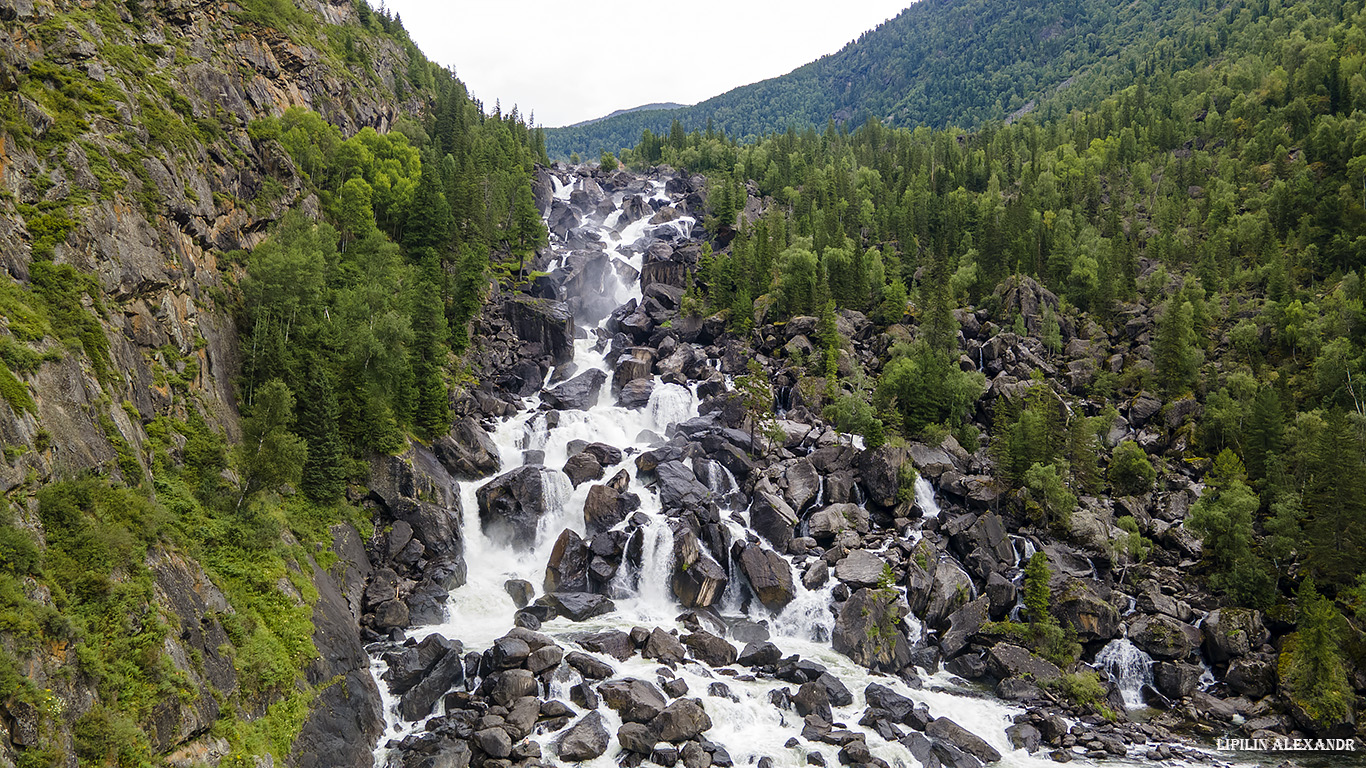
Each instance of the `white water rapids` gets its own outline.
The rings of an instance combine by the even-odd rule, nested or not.
[[[468,581],[450,593],[445,622],[411,629],[407,636],[418,639],[434,633],[461,641],[466,652],[484,650],[513,627],[516,608],[504,585],[510,579],[523,579],[540,588],[553,545],[565,527],[584,534],[583,506],[592,482],[573,489],[558,468],[566,463],[570,441],[601,442],[621,448],[625,454],[620,465],[606,468],[606,478],[625,468],[631,477],[629,490],[641,498],[641,510],[650,520],[644,531],[643,563],[638,574],[623,562],[614,586],[632,590],[627,597],[614,597],[616,611],[578,624],[561,617],[547,622],[539,629],[567,649],[577,649],[574,636],[607,629],[629,630],[636,626],[674,629],[683,610],[669,589],[673,540],[656,494],[636,477],[635,456],[651,447],[649,432],[664,436],[672,425],[698,415],[698,395],[683,386],[656,381],[648,407],[632,411],[614,405],[610,386],[604,386],[598,405],[585,411],[560,411],[558,427],[548,429],[539,396],[527,398],[518,414],[499,423],[492,435],[506,473],[524,464],[524,450],[542,450],[553,498],[530,549],[515,549],[487,538],[481,529],[475,492],[488,479],[460,484]],[[924,689],[912,689],[897,678],[872,674],[830,648],[834,579],[824,589],[806,590],[795,570],[796,598],[777,616],[750,599],[748,619],[767,622],[774,642],[786,655],[796,654],[824,665],[853,692],[854,704],[834,709],[837,726],[864,732],[871,752],[894,766],[919,766],[903,744],[887,741],[857,723],[864,711],[864,688],[874,681],[927,706],[933,716],[946,716],[981,737],[1004,755],[1001,766],[1053,766],[1045,750],[1032,754],[1012,748],[1005,732],[1021,709],[987,696],[944,672],[925,677]],[[692,696],[701,696],[713,723],[705,738],[725,747],[738,767],[752,765],[765,756],[788,768],[808,765],[807,753],[819,750],[828,765],[839,765],[838,746],[801,740],[802,717],[772,705],[768,692],[789,684],[769,679],[742,681],[689,661],[675,672],[687,682]],[[689,217],[653,227],[645,216],[613,236],[616,212],[601,223],[584,222],[608,244],[608,253],[640,271],[643,251],[638,242],[657,230],[671,228],[686,236],[695,221]],[[381,677],[386,667],[380,655],[393,644],[372,646],[372,669],[383,696],[385,729],[375,749],[376,766],[388,766],[390,742],[423,730],[426,721],[401,721],[396,700]],[[654,680],[660,664],[637,655],[625,662],[593,654],[616,669],[616,676]],[[576,373],[595,368],[610,372],[606,350],[595,350],[596,335],[575,343]],[[729,567],[731,582],[717,608],[727,617],[741,617],[744,577],[736,567]],[[614,735],[622,720],[604,705],[600,711],[613,741],[604,755],[586,765],[603,768],[616,765],[621,752]],[[568,688],[581,678],[564,664],[543,697],[558,699],[581,713],[569,700]],[[919,480],[915,492],[927,516],[939,512],[930,483]],[[616,287],[615,302],[642,297],[638,281]],[[531,736],[542,743],[546,764],[555,764],[554,733]],[[744,527],[723,510],[722,518],[733,536],[743,540]],[[736,698],[706,695],[712,682],[725,682]],[[555,181],[555,198],[566,201],[575,185]],[[666,200],[663,182],[655,181],[647,197]],[[569,248],[556,244],[555,263],[564,264]],[[716,489],[735,482],[728,475],[711,478]],[[732,510],[748,524],[748,510]],[[785,746],[790,738],[798,737],[799,747]],[[432,717],[444,714],[440,701]],[[739,676],[752,671],[737,665]],[[907,619],[918,632],[918,621]]]

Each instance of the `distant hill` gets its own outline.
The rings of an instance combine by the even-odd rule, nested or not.
[[[689,105],[670,102],[657,102],[626,109],[616,110],[604,116],[583,121],[566,126],[564,128],[576,128],[591,125],[623,115],[645,111],[674,110],[684,108]]]
[[[566,157],[573,151],[587,157],[637,144],[644,129],[666,133],[675,119],[687,131],[706,128],[708,121],[734,139],[785,130],[789,125],[822,127],[830,120],[858,125],[874,115],[888,125],[941,127],[952,124],[967,127],[1029,110],[1065,87],[1071,89],[1092,77],[1095,63],[1118,60],[1135,43],[1146,49],[1162,36],[1182,34],[1204,12],[1197,0],[1019,0],[922,0],[840,50],[779,77],[744,86],[689,107],[677,109],[641,109],[585,124],[547,130],[547,150],[552,157]]]

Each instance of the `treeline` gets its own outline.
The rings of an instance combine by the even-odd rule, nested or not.
[[[247,255],[241,318],[243,357],[241,395],[249,425],[270,436],[276,454],[259,467],[268,475],[288,466],[292,474],[267,478],[277,486],[297,476],[307,496],[322,502],[339,498],[352,461],[373,452],[399,451],[409,432],[430,440],[449,429],[447,382],[458,370],[456,355],[469,344],[468,327],[487,289],[492,254],[524,254],[545,240],[545,231],[531,193],[530,176],[536,162],[545,160],[537,134],[516,115],[484,115],[453,77],[444,83],[425,124],[401,118],[392,132],[382,135],[368,128],[347,139],[315,114],[299,109],[251,125],[255,141],[281,146],[319,194],[325,216],[322,222],[291,211],[267,240]],[[250,470],[244,475],[243,494],[256,479]],[[296,438],[308,448],[289,449]]]
[[[1100,417],[1082,418],[1042,384],[1023,399],[998,398],[990,438],[1002,484],[1045,520],[1059,520],[1084,493],[1145,493],[1155,473],[1145,452],[1129,442],[1107,451],[1097,439],[1114,419],[1103,411],[1147,391],[1169,402],[1193,397],[1204,409],[1187,438],[1187,455],[1211,461],[1207,493],[1191,512],[1189,526],[1203,537],[1214,584],[1240,603],[1268,609],[1306,575],[1340,598],[1356,584],[1366,557],[1366,484],[1357,468],[1366,463],[1366,207],[1366,19],[1360,2],[1237,3],[1218,11],[1229,34],[1219,39],[1221,58],[1191,66],[1159,45],[1136,67],[1132,84],[1083,111],[976,130],[890,129],[873,120],[850,134],[831,123],[824,132],[788,130],[742,146],[715,132],[649,134],[622,159],[640,166],[664,162],[709,175],[713,231],[732,228],[751,188],[777,203],[766,216],[741,224],[731,246],[705,263],[688,305],[699,313],[727,312],[732,329],[848,307],[886,327],[912,319],[920,325],[915,340],[895,347],[875,382],[862,371],[837,371],[843,398],[870,400],[884,416],[878,428],[908,436],[952,430],[977,445],[967,417],[982,388],[980,378],[959,370],[954,308],[1001,309],[1004,290],[1029,275],[1062,299],[1034,328],[1018,317],[1001,330],[1039,338],[1055,362],[1062,346],[1061,323],[1088,337],[1089,322],[1111,330],[1154,309],[1151,364],[1098,373],[1085,395]],[[840,340],[824,339],[810,370],[817,375],[837,370]]]
[[[625,114],[591,124],[548,130],[548,154],[565,159],[575,152],[586,158],[634,145],[644,130],[665,134],[675,119],[686,132],[701,130],[708,124],[734,138],[748,139],[788,128],[821,127],[831,120],[856,127],[871,117],[893,126],[974,127],[1036,109],[1050,116],[1077,105],[1087,106],[1131,80],[1152,54],[1187,67],[1220,55],[1231,36],[1239,33],[1230,26],[1243,7],[1260,16],[1269,13],[1270,1],[1230,4],[1228,11],[1207,0],[1120,2],[1116,0],[1037,0],[1004,4],[981,0],[965,2],[919,2],[840,50],[779,77],[742,87],[687,108]]]

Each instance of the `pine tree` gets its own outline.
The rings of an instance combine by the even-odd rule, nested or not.
[[[1362,562],[1366,560],[1366,475],[1363,471],[1366,461],[1360,434],[1350,424],[1345,414],[1339,411],[1328,414],[1311,450],[1309,473],[1304,485],[1303,506],[1307,521],[1308,554],[1307,563],[1317,575],[1335,584],[1349,584],[1361,571]]]
[[[422,249],[431,249],[442,256],[448,251],[452,242],[452,222],[451,209],[447,201],[438,163],[432,157],[424,165],[411,205],[403,233],[403,244],[412,252]]]
[[[537,249],[544,246],[548,240],[548,234],[539,211],[536,206],[534,196],[529,181],[525,181],[517,190],[513,203],[512,252],[519,257],[518,272],[519,276],[524,274],[526,257],[535,254]]]
[[[1318,594],[1312,578],[1306,578],[1297,593],[1298,611],[1297,632],[1283,653],[1281,668],[1285,670],[1283,684],[1293,700],[1300,704],[1316,722],[1325,727],[1330,727],[1347,720],[1350,715],[1353,692],[1342,656],[1339,638],[1342,617],[1331,602]]]
[[[1168,396],[1180,395],[1189,390],[1195,379],[1197,364],[1197,357],[1194,345],[1193,310],[1190,303],[1173,300],[1167,302],[1166,307],[1157,324],[1157,334],[1153,347],[1154,359],[1160,388]]]
[[[1268,467],[1283,450],[1284,418],[1276,388],[1267,384],[1260,388],[1254,401],[1243,441],[1243,453],[1249,477],[1256,483],[1265,480]]]
[[[298,405],[298,431],[307,444],[307,458],[303,464],[300,485],[301,490],[312,500],[319,503],[330,503],[339,499],[345,489],[344,455],[339,426],[339,406],[333,383],[333,376],[326,366],[315,361],[309,368],[308,379],[305,383],[305,398]]]
[[[447,326],[435,284],[428,278],[417,289],[413,311],[414,340],[412,365],[416,388],[414,423],[419,435],[429,440],[443,434],[450,429],[449,403],[443,375],[446,353]],[[433,270],[427,269],[429,278]]]

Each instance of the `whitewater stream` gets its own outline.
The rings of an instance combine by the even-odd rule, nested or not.
[[[699,397],[689,388],[656,380],[647,408],[631,410],[616,406],[610,385],[604,385],[597,405],[584,411],[559,411],[559,426],[549,428],[539,395],[525,399],[519,413],[500,422],[491,436],[498,447],[504,473],[523,465],[528,451],[543,464],[551,501],[530,548],[517,549],[489,539],[481,528],[475,491],[489,479],[460,484],[468,581],[450,593],[445,622],[410,629],[407,637],[420,639],[434,633],[462,642],[465,651],[481,652],[513,628],[516,607],[504,585],[510,579],[526,580],[540,589],[554,543],[566,527],[585,534],[584,504],[592,482],[574,489],[561,471],[574,441],[607,443],[624,451],[621,463],[604,469],[608,478],[625,468],[647,519],[640,571],[624,562],[612,586],[615,611],[581,623],[557,617],[539,628],[567,650],[579,649],[574,638],[610,628],[629,632],[633,627],[676,629],[683,609],[671,592],[673,541],[656,492],[637,477],[636,456],[656,446],[672,425],[698,416]],[[853,693],[854,704],[833,709],[838,726],[865,733],[869,750],[892,766],[919,766],[907,748],[857,724],[865,708],[864,689],[871,681],[884,685],[975,733],[1003,754],[1003,766],[1052,766],[1045,749],[1033,754],[1012,748],[1005,731],[1023,710],[966,685],[944,672],[924,676],[924,687],[916,690],[894,677],[872,674],[831,649],[833,578],[825,588],[810,591],[795,579],[796,598],[776,615],[755,600],[742,599],[749,589],[740,570],[723,562],[732,579],[717,607],[727,621],[742,619],[766,623],[773,641],[785,655],[798,654],[826,666]],[[701,697],[714,725],[704,735],[727,750],[736,766],[753,765],[766,756],[774,766],[807,766],[809,752],[820,751],[827,765],[839,765],[838,747],[800,738],[804,720],[795,712],[774,707],[769,692],[789,685],[779,680],[753,678],[749,668],[735,665],[736,676],[723,676],[703,664],[685,661],[674,673],[687,681],[691,696]],[[665,224],[651,226],[648,214],[616,232],[617,211],[598,222],[590,218],[581,227],[606,242],[609,255],[635,268],[613,272],[639,275],[645,243],[662,229],[673,239],[687,239],[695,220],[686,216]],[[423,730],[426,720],[444,713],[441,701],[428,719],[404,721],[382,675],[387,667],[381,656],[393,643],[372,645],[372,671],[383,695],[385,729],[375,749],[376,766],[388,766],[390,743]],[[574,345],[574,374],[594,368],[610,373],[607,347],[590,328]],[[599,654],[591,654],[616,669],[616,676],[654,680],[661,664],[636,655],[624,662]],[[570,702],[569,688],[582,678],[564,663],[540,696],[559,700],[581,715],[584,711]],[[744,541],[748,509],[722,509],[722,518],[734,538]],[[642,297],[638,280],[618,283],[613,300],[618,305]],[[933,488],[922,479],[915,492],[928,516],[937,513]],[[605,754],[585,765],[615,767],[622,751],[614,736]],[[557,764],[553,743],[559,733],[532,735],[541,743],[546,764]],[[708,483],[719,497],[735,486],[735,480],[723,471]],[[607,731],[614,735],[622,720],[604,704],[600,710]],[[566,202],[578,181],[567,184],[555,180],[555,197]],[[645,198],[667,201],[663,181],[654,181]],[[732,696],[707,695],[710,683],[725,682]],[[570,248],[557,242],[553,264],[564,264]],[[1132,765],[1149,765],[1139,745],[1130,751]],[[908,617],[913,642],[921,631],[915,617]],[[1126,760],[1106,760],[1107,765],[1124,765]],[[798,746],[786,746],[795,736]]]

